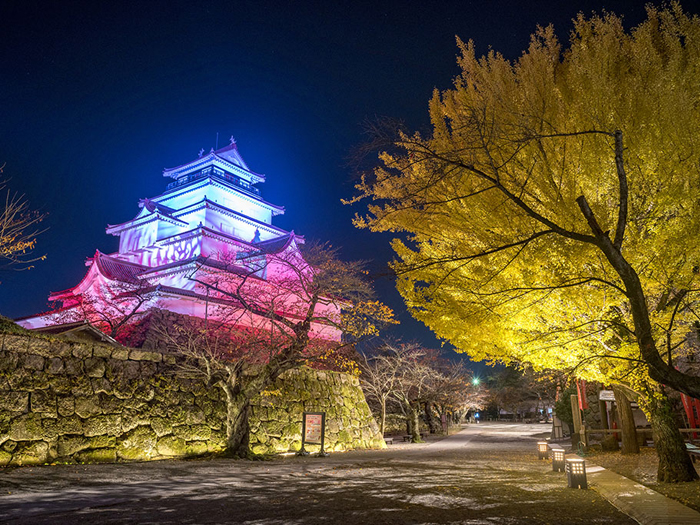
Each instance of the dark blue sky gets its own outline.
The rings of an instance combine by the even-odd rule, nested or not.
[[[29,272],[0,274],[0,313],[13,318],[46,310],[48,293],[75,286],[86,272],[84,261],[98,249],[107,253],[117,250],[117,238],[105,235],[105,227],[131,219],[138,212],[137,199],[156,196],[166,189],[162,169],[182,164],[215,145],[217,131],[221,148],[232,134],[251,169],[267,174],[267,182],[260,187],[266,200],[286,206],[286,214],[274,222],[280,227],[342,247],[345,258],[369,259],[379,269],[391,258],[387,237],[353,229],[350,220],[357,209],[341,205],[340,199],[353,195],[351,174],[345,160],[351,147],[362,141],[362,120],[376,116],[402,117],[411,128],[428,126],[427,104],[433,88],[447,89],[457,73],[455,35],[474,40],[480,53],[492,48],[513,59],[521,53],[538,24],[554,23],[559,35],[566,36],[576,13],[609,10],[624,15],[629,26],[644,19],[643,1],[534,1],[368,2],[239,1],[57,2],[24,0],[0,2],[0,160],[13,190],[26,194],[33,207],[48,213],[47,232],[40,237],[37,253],[46,253],[48,259]],[[435,338],[405,313],[391,282],[377,283],[381,298],[396,308],[403,327],[396,333],[436,347]],[[687,10],[698,13],[698,1],[682,3]]]

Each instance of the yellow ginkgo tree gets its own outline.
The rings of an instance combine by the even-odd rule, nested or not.
[[[357,227],[398,233],[392,245],[397,257],[393,265],[398,277],[397,286],[412,314],[445,340],[478,360],[531,363],[533,367],[572,370],[582,377],[648,386],[660,402],[656,414],[667,411],[662,384],[700,398],[700,377],[677,366],[679,353],[692,351],[686,337],[698,317],[700,243],[700,20],[673,3],[667,9],[647,8],[647,20],[628,32],[619,17],[611,14],[576,18],[568,47],[562,47],[552,27],[540,28],[521,57],[513,62],[494,52],[478,58],[473,43],[458,42],[460,73],[451,89],[435,93],[430,103],[431,136],[402,133],[382,159],[382,165],[358,184],[355,200],[369,199],[369,213],[354,220]],[[677,429],[671,438],[675,460],[681,454]],[[666,433],[670,415],[661,423]]]

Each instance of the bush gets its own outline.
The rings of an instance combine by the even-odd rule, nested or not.
[[[573,429],[573,416],[571,406],[570,396],[578,394],[577,393],[574,383],[560,393],[559,400],[555,402],[554,410],[558,418],[569,426],[569,428]]]

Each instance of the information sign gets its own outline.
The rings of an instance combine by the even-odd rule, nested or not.
[[[305,444],[320,444],[320,450],[318,454],[321,457],[329,455],[324,450],[325,422],[325,412],[304,412],[302,422],[302,439],[301,448],[298,454],[304,456],[309,454],[305,449]]]
[[[612,390],[601,390],[599,393],[599,400],[604,401],[615,401],[615,399],[614,394]]]
[[[307,443],[320,444],[323,430],[323,415],[318,413],[304,413],[305,421],[305,430],[304,441]]]

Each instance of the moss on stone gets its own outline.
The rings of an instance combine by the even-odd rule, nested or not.
[[[23,466],[40,465],[46,462],[49,458],[49,447],[47,443],[43,441],[37,441],[25,444],[20,444],[15,451],[10,462],[10,465]]]
[[[122,416],[114,414],[108,415],[94,416],[84,421],[83,426],[83,431],[85,436],[98,436],[102,435],[113,436],[117,436],[122,433],[123,425]]]
[[[161,417],[153,417],[150,421],[151,428],[152,428],[158,437],[167,435],[172,434],[173,428],[172,423],[168,419]]]
[[[43,439],[43,428],[41,422],[41,417],[37,414],[31,413],[22,415],[12,420],[8,434],[9,439],[16,441],[37,441]]]
[[[134,429],[118,439],[116,450],[118,458],[125,460],[145,460],[149,459],[157,454],[156,446],[157,444],[157,437],[151,428],[142,426]]]
[[[89,448],[90,446],[90,439],[83,436],[61,436],[58,440],[57,448],[59,457],[67,457],[75,455],[76,453]]]
[[[158,439],[156,448],[159,455],[173,457],[181,457],[188,454],[188,450],[184,439],[170,435]]]
[[[12,454],[1,449],[0,450],[0,466],[7,466],[10,462],[12,458]]]
[[[186,456],[197,456],[205,454],[208,452],[208,448],[206,442],[202,441],[190,441],[186,443]]]
[[[113,448],[99,448],[95,449],[91,449],[77,453],[75,457],[76,460],[81,463],[115,463],[117,460],[117,451]]]

